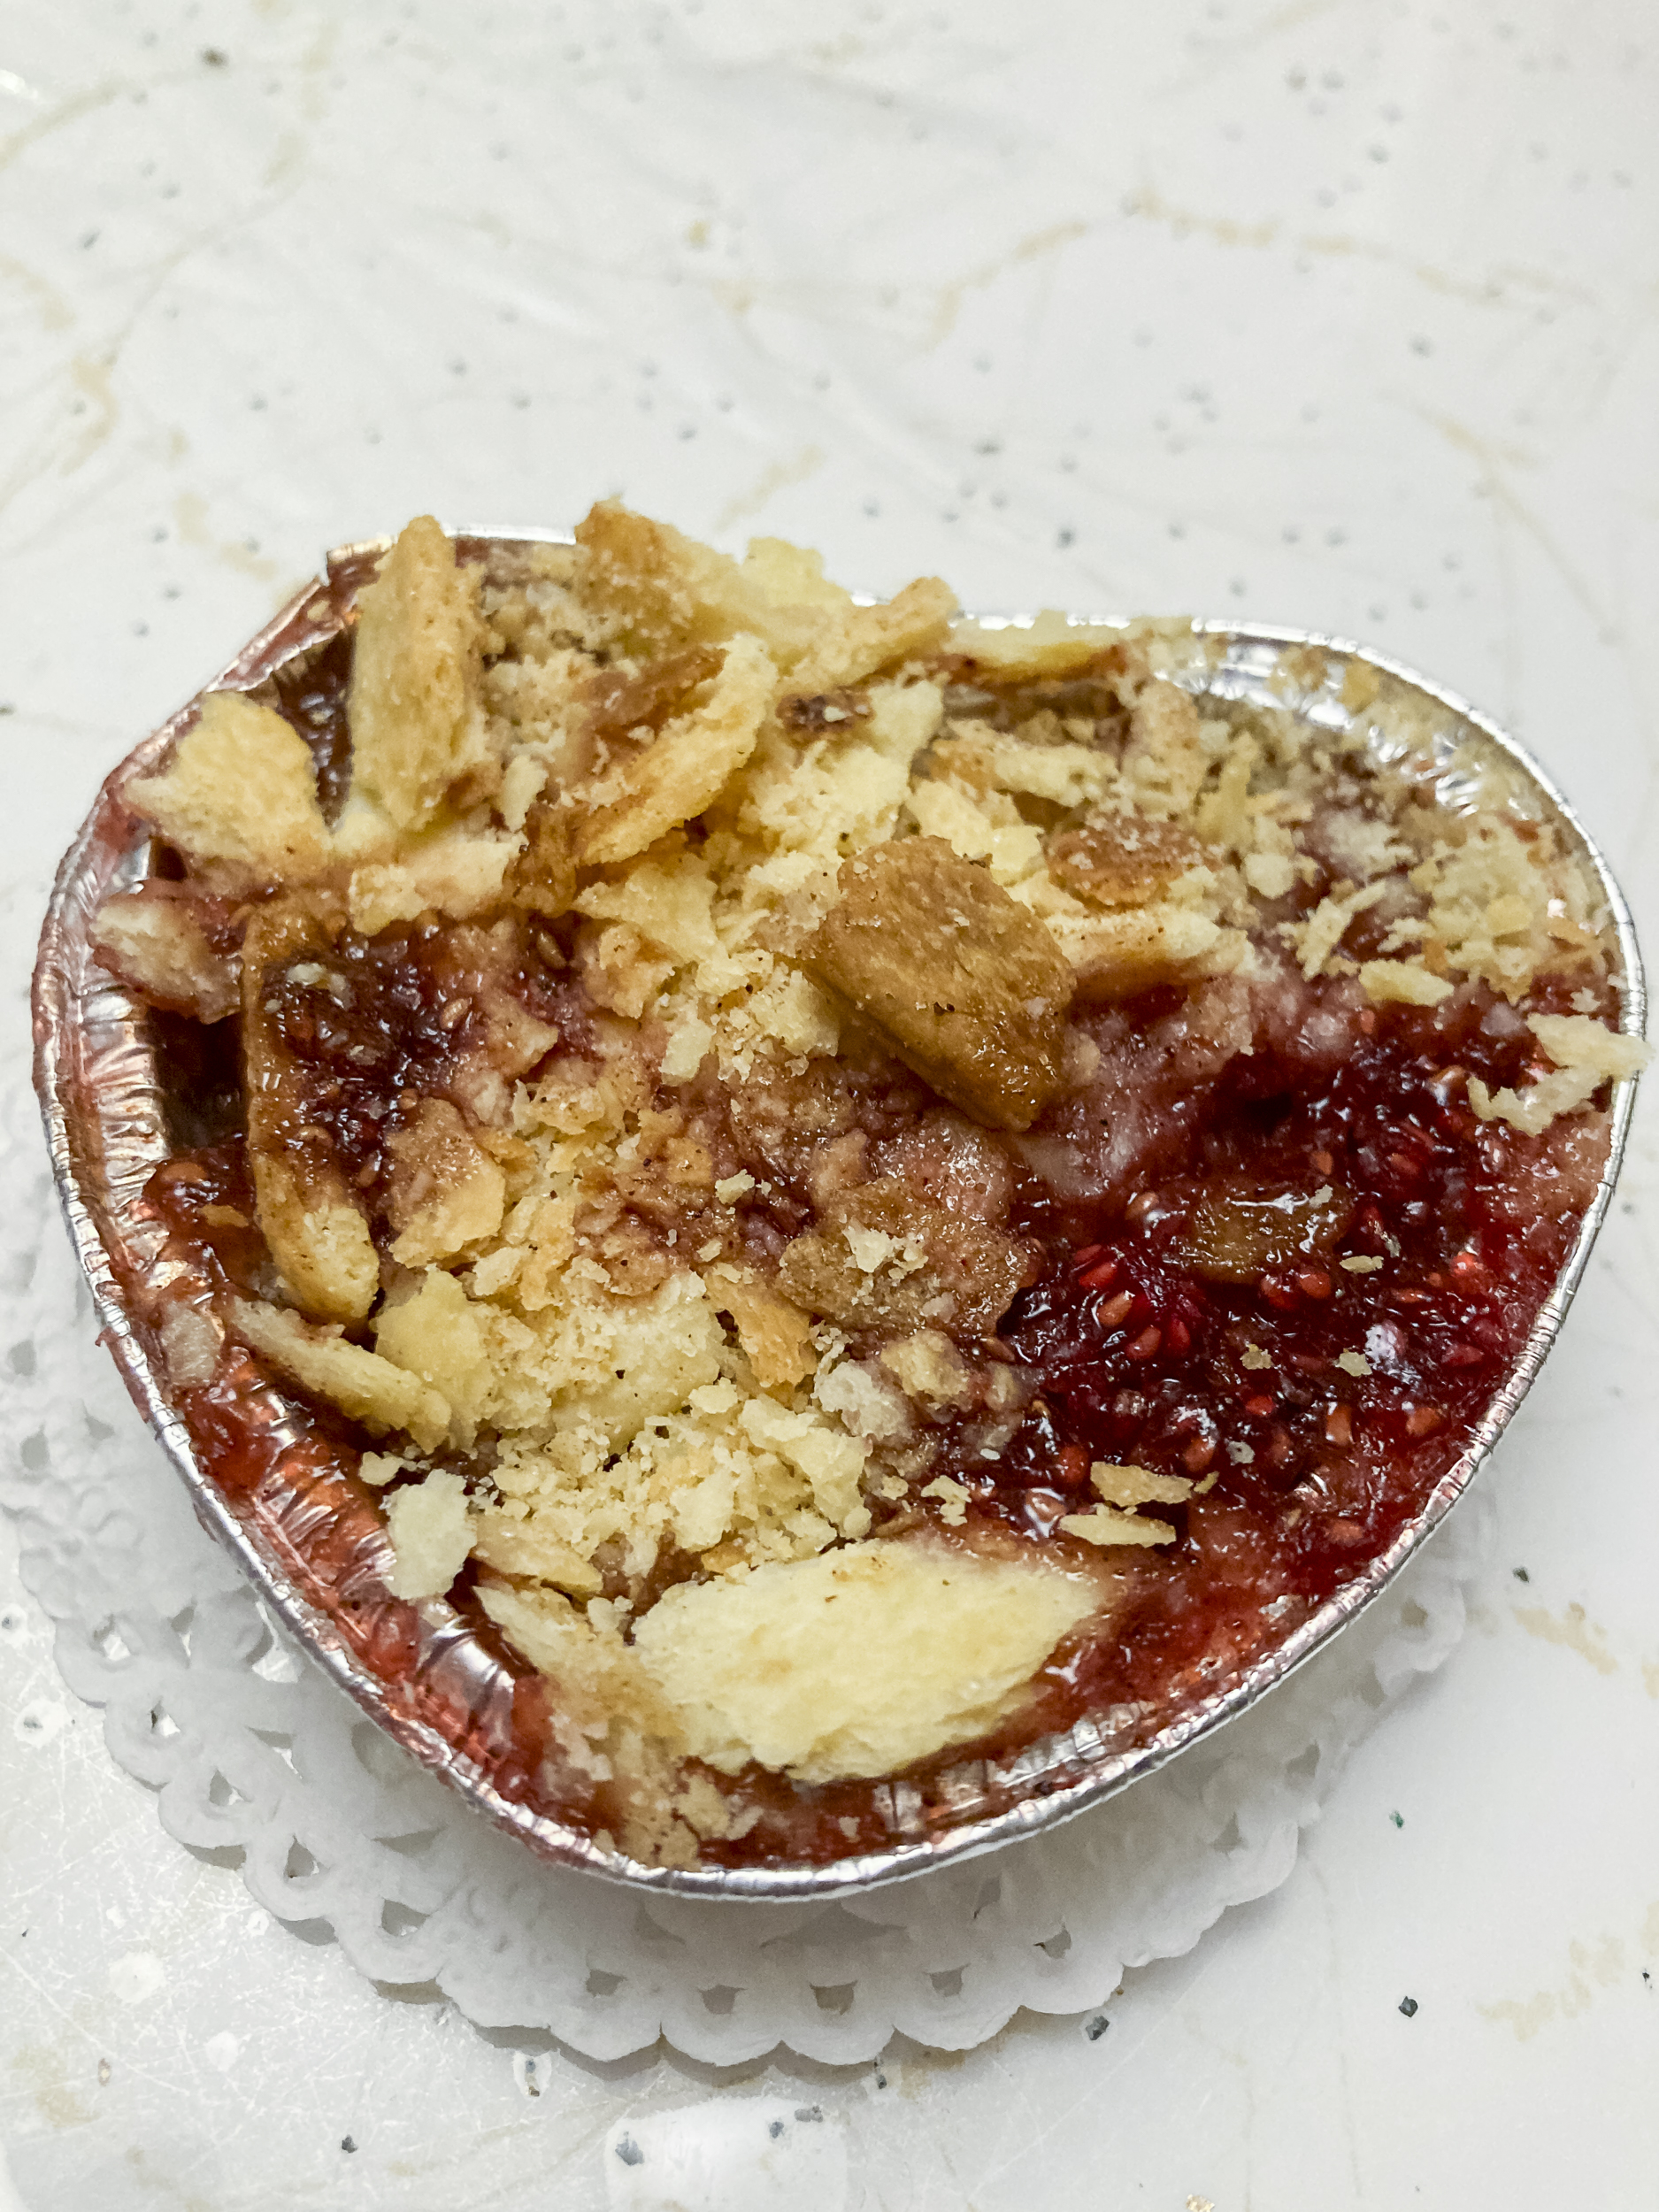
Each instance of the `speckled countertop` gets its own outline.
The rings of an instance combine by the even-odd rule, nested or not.
[[[535,4],[15,0],[0,8],[0,729],[11,782],[0,823],[0,924],[18,949],[98,776],[242,641],[329,545],[432,509],[451,521],[566,523],[608,491],[731,545],[758,530],[817,543],[844,580],[880,590],[937,568],[970,603],[1234,613],[1358,636],[1450,683],[1508,722],[1570,790],[1659,942],[1649,633],[1658,600],[1659,34],[1640,0],[1170,0],[1170,4]],[[1286,1887],[1214,1929],[1188,1959],[1133,1973],[1099,2024],[1024,2019],[966,2058],[893,2051],[879,2070],[757,2065],[727,2077],[664,2057],[603,2067],[476,2031],[442,2007],[392,2001],[252,1908],[234,1873],[175,1847],[54,1674],[44,1621],[0,1560],[0,2206],[56,2212],[657,2208],[664,2162],[606,2160],[613,2128],[678,2148],[687,2208],[1371,2212],[1659,2204],[1659,1655],[1655,1609],[1655,1110],[1651,1103],[1566,1340],[1495,1459],[1502,1545],[1464,1647],[1364,1746]],[[826,2131],[770,2184],[752,2144],[778,2099],[820,2107]],[[21,1064],[23,975],[4,981],[6,1071]]]

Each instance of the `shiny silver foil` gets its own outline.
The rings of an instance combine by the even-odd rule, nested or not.
[[[147,1179],[177,1148],[176,1114],[189,1106],[188,1072],[169,1056],[159,1025],[92,956],[88,927],[103,900],[148,872],[150,839],[119,795],[129,775],[153,772],[197,709],[194,700],[141,743],[111,777],[62,865],[42,932],[34,987],[35,1076],[62,1202],[108,1344],[137,1403],[178,1468],[200,1520],[227,1548],[296,1639],[368,1715],[485,1815],[544,1857],[643,1889],[725,1899],[828,1899],[989,1850],[1094,1806],[1253,1706],[1376,1598],[1461,1496],[1535,1378],[1572,1298],[1609,1202],[1626,1139],[1634,1084],[1617,1086],[1609,1164],[1566,1265],[1474,1438],[1394,1544],[1265,1655],[1130,1749],[1114,1740],[1114,1715],[1096,1715],[1000,1763],[966,1757],[924,1795],[902,1778],[879,1788],[889,1847],[830,1863],[672,1869],[643,1865],[525,1802],[526,1777],[511,1724],[516,1675],[446,1601],[407,1604],[384,1587],[391,1556],[378,1509],[277,1387],[252,1379],[238,1412],[259,1437],[257,1480],[233,1492],[210,1478],[170,1394],[156,1294],[208,1308],[206,1286],[162,1254],[162,1233],[142,1201]],[[1369,662],[1427,719],[1440,795],[1449,806],[1496,759],[1524,803],[1562,820],[1606,897],[1626,1033],[1641,1033],[1645,995],[1631,914],[1603,859],[1564,801],[1519,746],[1464,702],[1392,662],[1342,641],[1296,631],[1200,624],[1205,648],[1176,678],[1201,695],[1279,707],[1333,733],[1348,726],[1341,685],[1350,661]],[[281,666],[351,625],[356,600],[388,540],[337,549],[323,578],[300,593],[206,688],[254,689]],[[551,533],[478,532],[457,538],[462,557]]]

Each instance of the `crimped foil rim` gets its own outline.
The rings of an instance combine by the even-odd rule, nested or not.
[[[361,1709],[490,1819],[545,1857],[636,1889],[710,1899],[776,1901],[833,1899],[970,1858],[1070,1819],[1164,1765],[1278,1686],[1379,1594],[1462,1495],[1536,1377],[1580,1281],[1617,1177],[1633,1106],[1634,1081],[1615,1085],[1609,1158],[1571,1249],[1518,1357],[1465,1449],[1391,1545],[1230,1686],[1176,1717],[1144,1746],[1111,1752],[1088,1719],[1027,1749],[998,1770],[1002,1783],[1028,1792],[999,1813],[954,1822],[886,1850],[828,1863],[731,1868],[648,1866],[515,1801],[444,1729],[396,1704],[387,1685],[204,1471],[143,1342],[116,1274],[117,1204],[100,1165],[158,1114],[162,1081],[127,994],[90,964],[88,927],[114,880],[136,877],[148,835],[121,805],[118,791],[140,759],[153,764],[196,710],[200,692],[113,771],[60,868],[43,926],[34,980],[35,1075],[59,1194],[107,1343],[132,1395],[185,1481],[199,1521],[229,1550],[277,1617]],[[1597,878],[1618,943],[1624,1033],[1642,1033],[1646,990],[1632,915],[1605,857],[1554,781],[1513,737],[1457,694],[1431,682],[1403,663],[1331,634],[1217,620],[1191,626],[1228,647],[1205,687],[1256,697],[1286,648],[1310,648],[1369,665],[1432,702],[1435,710],[1494,745],[1556,810]],[[299,592],[204,690],[250,686],[349,621],[354,579],[391,541],[374,538],[334,549],[323,577]],[[483,1678],[495,1666],[442,1601],[421,1607],[423,1660],[473,1672],[483,1697],[499,1699],[502,1686]],[[110,1048],[115,1078],[87,1093],[84,1052],[101,1020],[125,1043]],[[480,528],[454,534],[477,542],[570,542],[568,532]],[[127,1200],[164,1154],[150,1150],[124,1171]],[[987,624],[1018,626],[1028,616],[981,616]]]

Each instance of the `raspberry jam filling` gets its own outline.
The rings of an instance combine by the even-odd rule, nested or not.
[[[1151,1717],[1125,1740],[1152,1733],[1182,1704],[1267,1648],[1386,1551],[1471,1440],[1567,1258],[1601,1166],[1559,1128],[1552,1140],[1497,1135],[1467,1109],[1467,1078],[1515,1082],[1529,1055],[1505,1006],[1472,993],[1452,1021],[1414,1011],[1360,1015],[1354,1047],[1333,1071],[1308,1071],[1268,1052],[1236,1062],[1159,1180],[1121,1204],[1079,1202],[1028,1181],[1021,1194],[1022,1225],[1044,1235],[1050,1262],[1002,1320],[1001,1338],[1038,1386],[1020,1428],[995,1459],[958,1452],[949,1471],[971,1495],[970,1511],[1039,1542],[1087,1502],[1093,1463],[1131,1464],[1194,1481],[1188,1502],[1158,1507],[1178,1540],[1127,1568],[1134,1587],[1109,1634],[1052,1672],[1044,1720],[1059,1726],[1084,1711],[1137,1706]],[[1538,1187],[1554,1190],[1554,1216],[1529,1202]]]
[[[566,1050],[581,1048],[587,1032],[581,996],[537,949],[536,934],[516,915],[488,930],[447,928],[434,918],[370,937],[342,930],[326,960],[275,964],[266,978],[265,1004],[275,1038],[301,1068],[306,1127],[326,1133],[334,1156],[360,1190],[374,1191],[384,1173],[386,1141],[406,1119],[406,1108],[422,1097],[458,1092],[465,1104],[473,1065],[497,1058],[496,1040],[504,1004],[557,1031]]]

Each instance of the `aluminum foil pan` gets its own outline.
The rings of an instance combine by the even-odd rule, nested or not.
[[[296,1404],[267,1382],[252,1381],[239,1412],[256,1439],[234,1486],[211,1477],[170,1394],[156,1294],[206,1305],[206,1286],[161,1254],[161,1232],[142,1202],[150,1174],[190,1136],[199,1075],[170,1032],[92,958],[88,926],[104,900],[148,872],[150,839],[118,795],[129,774],[152,772],[197,708],[195,699],[142,743],[111,776],[63,864],[42,932],[34,987],[35,1077],[63,1204],[108,1344],[133,1396],[179,1470],[200,1520],[229,1551],[296,1638],[367,1714],[490,1819],[546,1858],[648,1890],[728,1899],[831,1898],[914,1874],[1033,1834],[1105,1800],[1256,1703],[1377,1598],[1463,1493],[1538,1373],[1578,1286],[1609,1202],[1626,1139],[1634,1084],[1617,1086],[1609,1165],[1570,1256],[1516,1363],[1466,1448],[1390,1548],[1257,1662],[1132,1748],[1113,1740],[1110,1716],[1086,1720],[1003,1761],[964,1760],[925,1794],[902,1778],[883,1788],[888,1847],[832,1863],[673,1869],[641,1864],[541,1809],[512,1718],[517,1675],[446,1601],[400,1601],[385,1586],[391,1555],[378,1510]],[[1525,803],[1559,818],[1601,886],[1616,939],[1624,1031],[1640,1034],[1645,1009],[1641,970],[1629,910],[1603,859],[1559,793],[1518,745],[1467,703],[1394,662],[1331,636],[1217,622],[1197,626],[1202,647],[1177,679],[1199,694],[1283,708],[1314,726],[1344,729],[1343,680],[1352,661],[1370,664],[1432,741],[1443,800],[1455,807],[1471,775],[1499,757]],[[205,688],[252,689],[352,625],[357,595],[389,540],[347,546]],[[492,544],[565,540],[563,534],[508,531],[461,534],[461,557],[480,558]]]

